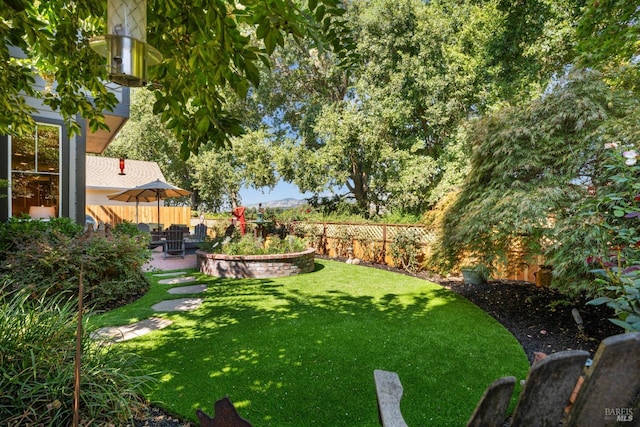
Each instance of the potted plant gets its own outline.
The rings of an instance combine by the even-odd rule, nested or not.
[[[466,284],[477,285],[486,284],[490,274],[490,269],[486,265],[482,264],[470,266],[462,266],[461,271],[463,279]]]
[[[552,265],[539,265],[539,270],[534,273],[535,281],[537,287],[549,287],[551,283],[552,279]]]

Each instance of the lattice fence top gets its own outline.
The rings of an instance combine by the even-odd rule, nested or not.
[[[427,245],[433,242],[435,234],[426,227],[414,224],[365,224],[343,223],[328,223],[306,222],[301,221],[296,223],[296,228],[304,230],[304,234],[340,239],[351,238],[355,240],[366,240],[382,242],[386,240],[388,242],[392,241],[397,234],[402,232],[409,231],[414,233],[422,245]],[[224,226],[230,224],[225,220],[208,221],[218,223]]]
[[[326,237],[335,238],[344,238],[349,237],[358,240],[391,241],[399,233],[407,231],[413,232],[421,243],[425,245],[431,243],[434,238],[434,233],[427,228],[417,225],[363,224],[344,224],[326,223]],[[322,226],[324,224],[316,224]]]

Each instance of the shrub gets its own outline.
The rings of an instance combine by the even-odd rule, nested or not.
[[[123,229],[112,237],[96,233],[78,237],[72,233],[63,233],[55,225],[52,229],[35,232],[20,242],[13,241],[14,249],[11,253],[5,254],[6,259],[0,271],[4,273],[3,282],[10,282],[12,290],[27,289],[34,297],[45,293],[68,292],[76,296],[81,269],[84,277],[86,304],[96,309],[107,309],[130,299],[146,290],[148,284],[141,274],[141,267],[149,259],[148,236],[137,233],[131,237]],[[40,221],[27,221],[37,223]]]
[[[294,222],[288,227],[294,235],[305,240],[308,247],[313,247],[320,253],[326,253],[326,248],[325,237],[323,234],[322,228],[314,224],[308,224],[301,222]]]
[[[202,250],[212,253],[220,253],[230,255],[252,255],[279,254],[297,252],[304,250],[307,246],[304,240],[292,235],[281,238],[276,235],[268,236],[266,240],[259,238],[255,238],[250,233],[246,235],[223,239],[219,238],[206,242],[200,246]]]
[[[578,223],[586,218],[575,218],[576,203],[588,196],[586,186],[600,174],[601,156],[600,141],[607,129],[618,135],[622,132],[637,133],[637,122],[628,119],[638,114],[636,99],[627,91],[610,87],[603,76],[596,72],[575,70],[547,93],[526,103],[502,108],[473,121],[469,133],[470,169],[456,199],[446,211],[442,221],[439,256],[445,257],[444,267],[451,267],[463,262],[465,257],[474,256],[495,267],[528,262],[537,254],[551,255],[561,247],[567,248],[565,254],[585,258],[576,248],[585,249],[593,243],[589,228]],[[561,289],[587,272],[583,265],[580,272],[575,262],[565,268],[557,268],[555,262],[553,286]],[[561,224],[572,219],[581,231],[579,235]]]
[[[397,266],[411,272],[415,272],[419,270],[419,260],[421,252],[421,247],[420,238],[415,230],[409,228],[400,231],[395,234],[390,245],[390,253],[394,260]]]
[[[345,257],[349,254],[347,248],[353,247],[353,242],[355,237],[355,233],[352,227],[347,226],[340,226],[334,236],[332,246],[336,253],[336,257]]]
[[[376,263],[384,263],[383,254],[383,247],[382,243],[360,232],[355,234],[355,240],[358,241],[360,247],[362,259],[365,261],[368,261]]]
[[[606,304],[614,310],[619,318],[611,321],[627,330],[640,331],[640,167],[637,163],[639,155],[635,150],[630,149],[621,153],[616,144],[607,144],[609,148],[607,166],[602,173],[604,177],[602,184],[596,188],[594,195],[583,202],[582,208],[578,212],[581,218],[591,218],[589,222],[601,245],[593,249],[583,261],[588,267],[598,267],[591,271],[596,274],[594,294],[601,296],[590,303],[595,304]]]
[[[70,218],[53,218],[49,221],[32,220],[27,215],[20,217],[11,217],[7,222],[0,224],[0,260],[6,259],[7,255],[12,253],[17,250],[18,246],[25,242],[30,240],[43,238],[49,234],[54,233],[58,233],[64,236],[72,238],[79,237],[82,233],[83,227],[75,223]]]
[[[0,417],[6,426],[31,425],[57,426],[70,425],[73,417],[74,370],[75,337],[77,308],[74,300],[65,300],[61,295],[51,298],[29,299],[25,293],[15,293],[0,302]],[[80,411],[81,425],[125,425],[142,404],[141,392],[153,380],[137,366],[138,360],[134,355],[125,353],[116,346],[104,346],[93,340],[85,333],[82,338],[81,403]]]

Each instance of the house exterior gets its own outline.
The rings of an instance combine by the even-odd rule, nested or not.
[[[36,123],[33,133],[24,137],[14,137],[0,134],[0,179],[9,180],[9,188],[0,190],[6,197],[0,198],[0,221],[5,221],[10,217],[37,211],[50,211],[54,217],[68,217],[81,224],[85,222],[85,211],[86,199],[85,182],[87,178],[86,161],[86,153],[102,153],[129,117],[130,95],[129,88],[109,82],[108,87],[115,95],[119,101],[114,111],[105,113],[105,118],[110,130],[91,132],[85,120],[78,115],[77,120],[82,129],[80,134],[71,136],[59,113],[51,110],[38,99],[26,97],[26,102],[38,110],[33,116]],[[36,87],[40,90],[46,90],[46,81],[35,75]],[[21,54],[17,52],[11,52],[14,57]]]
[[[153,162],[125,159],[123,173],[121,174],[120,159],[88,155],[86,159],[86,205],[124,205],[129,203],[108,199],[108,195],[112,195],[131,188],[157,180],[166,181],[157,163]],[[157,206],[156,202],[149,203],[139,202],[140,206],[149,205]]]

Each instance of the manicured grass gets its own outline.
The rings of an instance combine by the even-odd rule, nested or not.
[[[147,397],[172,413],[195,420],[195,409],[199,408],[212,415],[214,401],[228,394],[242,415],[256,426],[378,426],[373,369],[384,369],[399,372],[404,388],[402,411],[410,426],[457,426],[465,424],[487,385],[499,377],[509,374],[523,380],[528,369],[527,358],[515,338],[493,319],[468,301],[434,284],[404,275],[331,261],[317,260],[316,272],[287,278],[263,280],[228,280],[199,276],[209,286],[203,307],[190,312],[164,314],[175,322],[167,328],[122,344],[146,358],[149,372],[164,372]],[[172,297],[164,291],[168,285],[158,285],[153,277],[152,290],[143,300],[96,318],[100,325],[126,323],[151,315],[150,304]]]

